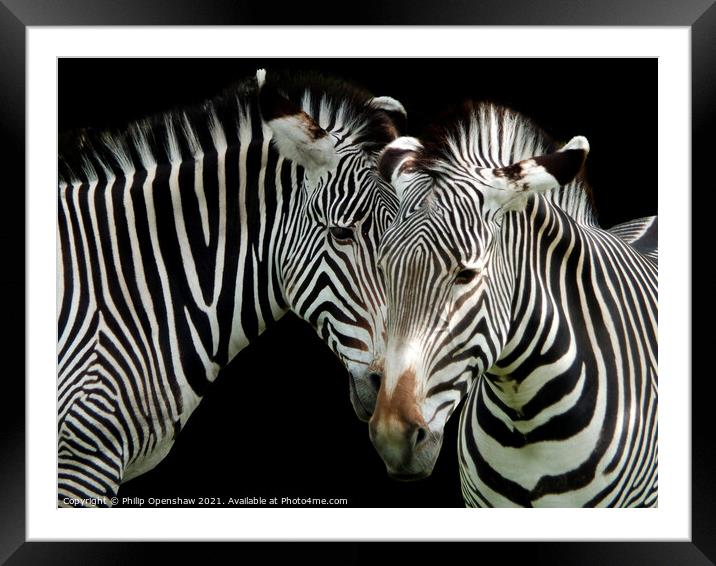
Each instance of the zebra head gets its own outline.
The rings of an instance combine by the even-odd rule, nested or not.
[[[413,138],[399,138],[384,149],[378,164],[382,175],[393,185],[400,199],[398,217],[385,234],[380,248],[379,267],[385,279],[388,310],[386,352],[382,363],[384,376],[369,429],[372,441],[385,463],[389,474],[398,479],[417,479],[430,475],[441,447],[445,424],[477,376],[492,366],[504,345],[510,320],[511,299],[510,274],[496,245],[501,224],[508,211],[523,211],[529,195],[544,192],[569,182],[579,171],[589,148],[586,139],[578,136],[557,152],[498,166],[499,160],[477,161],[458,143],[450,160]]]
[[[312,325],[350,372],[350,398],[356,413],[364,421],[369,420],[374,407],[379,383],[372,362],[383,354],[385,325],[385,301],[383,288],[376,266],[379,240],[397,211],[397,199],[391,187],[377,173],[376,164],[380,151],[399,135],[397,125],[405,118],[405,110],[399,102],[389,97],[373,97],[346,82],[321,91],[305,89],[293,94],[281,85],[273,85],[259,73],[261,113],[272,142],[282,156],[296,165],[293,193],[287,206],[288,216],[281,245],[279,272],[283,295],[289,307]]]

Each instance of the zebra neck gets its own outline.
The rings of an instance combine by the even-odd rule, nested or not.
[[[172,312],[177,350],[182,352],[183,375],[194,393],[202,395],[219,371],[271,323],[281,317],[287,309],[279,281],[278,262],[280,236],[284,231],[293,192],[290,184],[296,180],[295,166],[282,160],[265,139],[258,138],[208,152],[193,160],[163,165],[136,173],[126,198],[137,204],[141,201],[142,213],[147,219],[149,235],[143,263],[157,265],[164,303]]]
[[[619,388],[624,375],[635,375],[646,385],[656,373],[656,331],[657,309],[656,267],[621,239],[596,227],[582,225],[554,204],[544,200],[537,200],[524,214],[512,216],[503,228],[503,242],[513,241],[512,253],[504,253],[513,273],[511,318],[504,347],[486,377],[496,398],[505,407],[505,414],[514,420],[543,419],[550,413],[557,414],[579,396],[588,407],[603,406],[605,399],[596,397],[609,388]],[[636,369],[630,357],[635,349],[643,352],[648,364]],[[584,414],[570,413],[568,418],[581,419]]]
[[[583,294],[576,279],[576,263],[584,259],[585,245],[581,233],[582,227],[572,216],[545,199],[536,199],[523,213],[512,215],[502,227],[502,257],[506,259],[502,285],[512,289],[511,310],[503,347],[495,363],[485,374],[487,384],[507,416],[517,421],[536,416],[535,409],[558,381],[570,381],[571,385],[562,384],[561,391],[572,389],[577,381],[584,378],[576,353],[582,349],[578,342],[583,338],[571,324],[564,324],[569,318],[567,311],[576,309]]]
[[[286,161],[271,147],[269,139],[262,138],[227,148],[224,155],[217,154],[217,187],[209,187],[210,192],[216,189],[215,205],[209,208],[208,215],[214,214],[216,219],[194,236],[200,241],[198,247],[206,258],[207,272],[214,280],[206,289],[212,289],[218,332],[212,335],[215,358],[221,366],[225,365],[272,323],[284,315],[289,308],[282,289],[280,265],[286,238],[290,232],[299,193],[296,189],[302,173],[293,163]]]

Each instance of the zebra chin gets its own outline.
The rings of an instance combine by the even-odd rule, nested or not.
[[[391,423],[386,428],[385,423],[379,423],[373,418],[369,427],[370,437],[375,448],[385,464],[388,476],[399,481],[415,481],[429,477],[432,473],[442,445],[443,434],[430,431],[425,427],[404,427],[395,422]]]
[[[410,455],[407,459],[392,465],[391,465],[384,459],[388,476],[392,479],[404,482],[418,481],[427,478],[432,474],[442,444],[439,440],[437,443],[423,446],[418,453]]]

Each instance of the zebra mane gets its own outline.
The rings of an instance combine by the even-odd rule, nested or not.
[[[146,170],[163,164],[199,159],[206,153],[224,148],[262,135],[261,119],[258,101],[259,86],[255,77],[249,77],[228,88],[218,96],[194,106],[175,109],[129,123],[125,127],[112,130],[99,130],[88,128],[61,134],[59,138],[58,165],[60,185],[96,181],[102,174],[108,178],[126,176],[138,170]],[[265,84],[273,85],[292,102],[297,105],[328,131],[340,130],[351,135],[353,143],[360,143],[368,153],[377,155],[381,148],[397,136],[396,126],[388,113],[372,107],[369,102],[374,96],[363,88],[344,80],[308,71],[297,72],[269,71]]]
[[[506,107],[489,102],[479,102],[467,101],[461,106],[448,111],[421,139],[424,148],[419,152],[415,165],[434,174],[440,174],[441,162],[460,163],[480,167],[504,167],[521,160],[557,151],[563,144],[555,142],[537,125],[529,118]],[[591,224],[596,222],[596,213],[591,189],[581,172],[575,180],[564,186],[542,195],[580,222]]]

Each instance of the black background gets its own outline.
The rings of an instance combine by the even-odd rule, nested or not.
[[[260,68],[318,69],[359,83],[377,95],[389,95],[401,101],[408,111],[408,135],[419,135],[434,114],[466,98],[487,99],[513,107],[534,119],[552,136],[565,141],[578,134],[587,136],[592,147],[586,166],[601,224],[606,227],[622,221],[657,213],[657,68],[656,59],[228,59],[60,59],[59,64],[59,132],[86,126],[99,128],[121,126],[126,121],[177,106],[199,102]],[[169,455],[154,470],[122,486],[118,497],[345,497],[355,507],[439,507],[462,506],[456,457],[457,413],[448,424],[444,446],[433,476],[420,482],[406,484],[390,480],[369,441],[366,425],[357,420],[348,399],[347,376],[334,356],[306,324],[289,314],[246,349],[226,368],[185,427]]]

